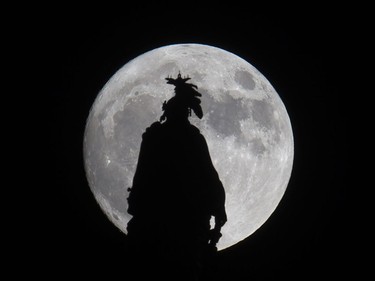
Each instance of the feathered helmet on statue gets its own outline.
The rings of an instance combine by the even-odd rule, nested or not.
[[[191,110],[193,110],[196,116],[201,119],[203,117],[203,113],[202,109],[200,105],[201,102],[199,97],[203,96],[195,89],[199,89],[196,85],[186,82],[192,78],[188,77],[182,77],[180,71],[176,79],[170,77],[164,78],[167,80],[167,84],[175,85],[175,96],[171,98],[168,102],[164,101],[162,108],[164,112],[160,119],[162,121],[171,117],[187,117],[191,116]]]

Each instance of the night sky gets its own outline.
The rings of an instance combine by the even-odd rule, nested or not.
[[[347,101],[343,91],[344,65],[342,57],[351,35],[350,25],[346,23],[346,15],[325,7],[294,7],[293,11],[286,7],[283,13],[276,6],[271,11],[248,4],[231,8],[221,7],[203,8],[193,3],[182,6],[165,5],[150,7],[143,3],[136,7],[104,6],[95,13],[87,9],[57,7],[29,15],[30,20],[21,25],[19,38],[22,44],[28,44],[29,71],[33,72],[33,89],[37,98],[38,110],[30,121],[35,127],[27,137],[32,139],[36,144],[27,148],[31,153],[32,178],[36,180],[35,184],[26,186],[27,209],[24,214],[26,218],[17,236],[22,245],[12,260],[20,260],[30,274],[41,277],[58,276],[96,277],[108,274],[108,278],[126,280],[127,257],[125,236],[103,214],[92,195],[85,177],[82,151],[84,127],[90,108],[98,93],[110,77],[129,60],[151,49],[174,43],[199,43],[217,46],[240,56],[257,68],[271,83],[282,99],[289,114],[294,134],[295,148],[294,165],[289,185],[280,204],[268,221],[248,239],[220,253],[212,270],[211,280],[311,280],[343,277],[355,273],[352,234],[348,223],[353,220],[348,204],[348,184]]]

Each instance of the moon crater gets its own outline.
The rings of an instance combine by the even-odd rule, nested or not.
[[[246,90],[253,90],[255,87],[255,83],[253,79],[253,77],[250,73],[246,71],[240,70],[241,71],[236,71],[235,74],[234,80],[238,83]]]

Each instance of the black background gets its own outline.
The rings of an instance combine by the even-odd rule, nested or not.
[[[350,60],[350,42],[356,41],[356,32],[348,19],[352,9],[330,8],[316,4],[286,7],[269,5],[257,8],[254,4],[204,7],[199,3],[174,3],[161,2],[152,5],[143,3],[132,6],[95,5],[95,12],[90,7],[44,7],[45,11],[30,12],[15,33],[32,80],[27,95],[37,108],[30,116],[28,131],[22,138],[32,144],[24,148],[31,153],[28,164],[32,169],[24,185],[27,210],[22,213],[21,229],[17,234],[19,248],[9,260],[23,263],[29,276],[72,276],[91,277],[104,276],[126,280],[127,260],[125,236],[103,215],[92,194],[85,177],[82,152],[84,127],[90,108],[98,93],[110,77],[129,60],[151,49],[174,43],[200,43],[216,46],[234,53],[248,61],[267,77],[281,97],[288,111],[294,132],[295,148],[294,167],[288,188],[278,207],[269,220],[249,238],[220,253],[208,280],[274,280],[278,279],[307,280],[321,278],[338,278],[360,273],[354,264],[358,257],[353,254],[354,242],[352,237],[353,217],[348,206],[348,168],[347,113],[348,103],[345,90],[346,62]]]

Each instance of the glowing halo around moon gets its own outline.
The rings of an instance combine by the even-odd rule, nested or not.
[[[131,217],[127,212],[128,187],[132,187],[132,180],[136,168],[142,135],[146,128],[159,119],[162,113],[162,102],[174,96],[173,86],[166,84],[165,77],[171,76],[176,77],[180,70],[182,76],[189,75],[191,83],[196,84],[200,93],[204,115],[201,121],[193,115],[189,121],[199,128],[207,141],[211,157],[226,191],[226,206],[228,221],[222,229],[223,235],[218,244],[219,251],[229,247],[246,238],[256,231],[270,216],[274,211],[285,193],[291,174],[294,154],[293,133],[288,113],[281,99],[269,81],[251,64],[234,54],[216,47],[199,44],[176,44],[158,48],[145,53],[128,62],[112,76],[97,96],[88,116],[84,137],[84,164],[89,185],[98,203],[111,222],[126,234],[127,224]]]

